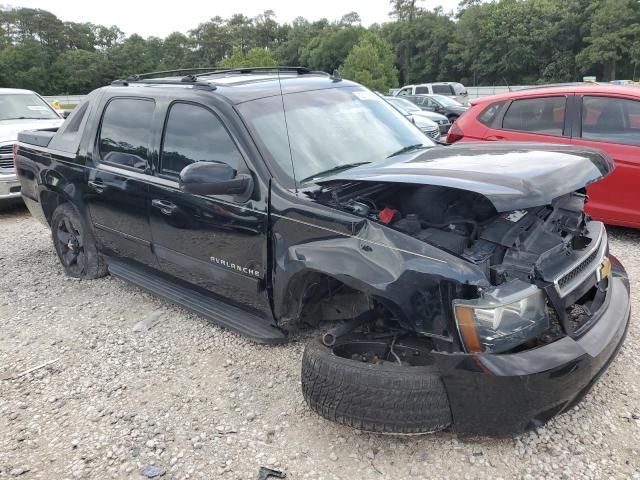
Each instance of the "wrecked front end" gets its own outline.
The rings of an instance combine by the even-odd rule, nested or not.
[[[328,329],[324,342],[335,342],[336,336],[349,335],[362,343],[369,339],[387,338],[388,349],[349,352],[350,358],[376,364],[424,365],[424,357],[438,366],[449,400],[455,431],[499,435],[536,427],[573,404],[585,393],[619,348],[629,319],[629,285],[623,267],[609,253],[605,226],[584,214],[586,180],[581,178],[564,192],[557,181],[549,192],[539,191],[528,200],[488,183],[488,173],[472,187],[459,178],[449,184],[440,177],[437,185],[407,181],[406,168],[392,167],[368,174],[351,171],[347,178],[334,179],[306,192],[315,207],[331,208],[343,229],[329,228],[304,242],[281,246],[275,260],[297,266],[289,271],[314,270],[311,281],[288,290],[297,300],[289,303],[288,316]],[[597,178],[608,173],[613,166],[606,159],[587,175]],[[411,340],[401,359],[394,351],[394,343]],[[510,209],[504,192],[514,195],[516,208]],[[337,327],[321,325],[328,320],[344,322]],[[536,188],[535,182],[521,182],[525,190]],[[402,180],[392,175],[402,169]]]

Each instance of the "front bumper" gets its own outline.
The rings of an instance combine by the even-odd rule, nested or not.
[[[21,195],[20,190],[20,183],[15,174],[0,174],[0,201],[4,200],[15,199],[20,198]]]
[[[553,416],[572,407],[585,395],[614,358],[622,344],[628,327],[630,316],[630,294],[627,274],[618,260],[611,256],[613,271],[606,304],[596,313],[599,317],[585,334],[576,339],[566,336],[548,345],[514,354],[437,354],[436,359],[448,394],[453,420],[453,429],[458,433],[500,436],[513,435],[542,425]]]

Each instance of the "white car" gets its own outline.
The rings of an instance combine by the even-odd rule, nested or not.
[[[407,85],[398,90],[393,96],[408,96],[428,94],[433,95],[442,95],[453,98],[463,105],[468,105],[468,95],[466,89],[462,84],[454,82],[438,82],[434,83],[427,83],[412,85]]]
[[[17,140],[18,133],[24,130],[48,128],[57,128],[62,124],[63,120],[60,116],[43,98],[33,91],[20,89],[0,88],[0,204],[20,198],[20,184],[17,178],[13,163],[13,146]]]

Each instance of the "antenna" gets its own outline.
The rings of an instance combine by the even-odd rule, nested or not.
[[[290,138],[288,125],[285,106],[284,101],[284,96],[281,82],[280,69],[277,73],[278,77],[278,80],[281,97],[281,102],[282,106],[286,132],[291,163],[293,173],[293,177],[295,182],[296,194],[298,190],[297,185],[297,180],[295,172],[295,167],[293,162],[293,158]]]

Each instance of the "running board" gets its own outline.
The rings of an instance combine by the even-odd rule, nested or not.
[[[271,325],[269,320],[196,291],[169,279],[155,274],[144,267],[136,267],[112,257],[107,257],[108,269],[111,275],[132,283],[147,291],[206,318],[221,326],[245,336],[258,343],[267,344],[280,344],[287,342],[287,337],[282,331]]]

